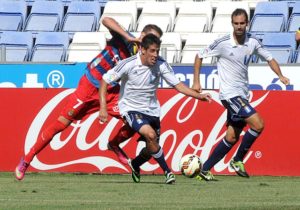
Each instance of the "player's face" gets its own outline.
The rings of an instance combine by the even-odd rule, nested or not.
[[[232,24],[234,31],[235,36],[243,36],[246,32],[246,30],[248,23],[246,20],[246,19],[245,15],[236,15],[238,16],[233,16],[232,20]]]
[[[142,48],[142,61],[144,65],[148,66],[152,66],[156,64],[159,54],[159,52],[160,46],[156,44],[151,44],[153,45],[150,45],[148,49],[146,49]]]

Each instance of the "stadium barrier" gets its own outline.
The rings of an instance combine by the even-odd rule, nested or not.
[[[0,64],[0,87],[15,87],[20,88],[24,87],[29,88],[76,88],[79,80],[85,71],[86,63],[80,63],[48,64],[26,64],[22,63],[22,65],[18,64]],[[291,81],[291,85],[286,87],[280,82],[275,74],[271,71],[269,67],[264,64],[260,65],[253,65],[249,67],[249,82],[251,90],[300,90],[300,76],[299,65],[281,65],[282,71]],[[219,81],[216,66],[204,66],[201,70],[201,84],[204,89],[219,89]],[[173,65],[174,71],[177,77],[188,86],[192,86],[193,76],[193,67],[186,65]],[[162,82],[160,87],[168,87],[167,84]]]
[[[300,158],[298,150],[300,143],[297,136],[299,125],[298,121],[300,114],[299,104],[300,100],[300,91],[251,91],[250,103],[259,111],[265,121],[265,130],[255,143],[245,158],[246,166],[250,175],[295,176],[300,176]],[[162,108],[161,116],[162,126],[160,143],[164,151],[167,162],[175,173],[180,173],[178,166],[180,158],[185,154],[192,153],[199,155],[202,161],[206,160],[217,143],[224,137],[226,128],[226,113],[219,100],[217,91],[210,91],[213,98],[213,103],[204,103],[182,95],[171,89],[159,89],[158,95]],[[0,107],[2,119],[0,124],[1,128],[0,155],[0,171],[13,171],[18,163],[21,156],[28,152],[30,148],[35,142],[42,129],[56,118],[64,104],[67,96],[75,89],[57,88],[0,88],[0,97],[2,101]],[[112,118],[107,124],[101,125],[97,118],[99,113],[94,113],[77,122],[60,134],[56,135],[50,144],[39,154],[34,159],[28,171],[64,172],[103,173],[130,173],[130,168],[118,162],[117,158],[112,152],[107,150],[107,143],[110,137],[122,126],[122,122]],[[234,174],[233,170],[228,165],[236,150],[239,143],[212,169],[215,174]],[[132,139],[124,143],[122,147],[130,157],[135,157],[143,146],[143,142],[136,143],[138,137],[136,134]],[[142,166],[142,173],[154,174],[162,174],[161,168],[152,160]]]

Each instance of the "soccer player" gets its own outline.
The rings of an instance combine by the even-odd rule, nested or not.
[[[132,171],[132,177],[134,182],[140,182],[140,166],[153,157],[163,170],[165,175],[165,183],[168,184],[175,182],[175,177],[169,168],[165,160],[163,151],[159,144],[160,128],[160,107],[156,93],[161,77],[171,86],[175,87],[176,90],[186,95],[205,101],[211,101],[211,96],[207,93],[200,93],[186,86],[175,77],[173,70],[166,61],[159,56],[159,51],[161,42],[159,38],[152,34],[147,34],[142,40],[140,52],[136,55],[124,60],[112,69],[103,75],[103,79],[101,83],[101,87],[99,91],[100,105],[99,117],[102,122],[106,122],[108,114],[107,112],[106,95],[108,84],[112,84],[117,81],[121,80],[120,98],[118,103],[120,112],[127,124],[135,131],[145,138],[146,143],[146,147],[142,149],[141,153],[134,159],[130,163]]]
[[[130,33],[122,28],[113,18],[105,17],[102,22],[110,31],[112,38],[107,42],[107,46],[87,65],[85,73],[81,78],[75,92],[70,95],[67,103],[61,112],[59,117],[50,125],[46,129],[42,131],[36,142],[30,150],[28,154],[21,158],[19,165],[15,168],[15,175],[18,180],[22,180],[29,165],[33,158],[44,148],[45,148],[55,135],[68,127],[74,120],[78,120],[87,114],[99,111],[99,106],[98,89],[102,79],[102,75],[107,71],[112,68],[121,60],[129,57],[137,53],[142,37],[149,33],[152,33],[159,37],[163,36],[160,28],[155,25],[146,25],[141,33],[141,37],[137,38],[133,37]],[[107,109],[109,114],[114,117],[121,118],[117,106],[120,86],[116,84],[112,86],[109,86],[107,92]],[[119,131],[114,138],[116,142],[120,141],[121,142],[131,137],[134,133],[129,126],[125,125]],[[120,162],[127,163],[126,155],[118,146],[113,148],[112,148],[117,155],[122,158]]]
[[[202,50],[196,55],[194,65],[194,79],[192,88],[201,92],[201,87],[199,77],[203,58],[214,56],[217,57],[217,66],[220,83],[219,97],[223,105],[227,110],[227,131],[224,139],[220,141],[208,159],[204,164],[199,176],[206,181],[216,180],[209,170],[225,156],[239,139],[241,133],[244,127],[248,124],[249,128],[246,132],[235,156],[230,162],[230,166],[234,169],[237,174],[242,177],[249,177],[244,166],[243,159],[252,145],[262,132],[264,128],[264,122],[262,118],[250,104],[248,101],[249,94],[248,79],[248,65],[253,54],[257,54],[267,60],[269,66],[278,76],[281,82],[287,86],[289,83],[289,79],[282,75],[280,68],[277,62],[273,59],[271,54],[264,48],[260,41],[246,32],[246,28],[248,24],[248,15],[244,9],[237,9],[232,13],[231,18],[233,29],[233,33],[225,36],[216,40],[210,45],[206,49]]]

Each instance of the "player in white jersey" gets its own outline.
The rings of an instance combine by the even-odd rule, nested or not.
[[[288,85],[290,80],[282,75],[280,68],[277,62],[273,59],[271,54],[265,49],[258,39],[247,34],[246,29],[248,22],[248,16],[245,10],[241,9],[236,9],[232,14],[231,18],[233,29],[233,33],[216,40],[205,49],[199,52],[196,56],[194,66],[194,83],[192,88],[201,92],[201,87],[199,77],[203,58],[214,56],[217,58],[217,66],[220,83],[220,88],[219,93],[221,102],[228,111],[227,118],[227,131],[224,139],[219,143],[203,166],[199,177],[207,181],[215,180],[210,171],[210,169],[224,157],[238,140],[243,129],[247,124],[250,128],[246,131],[241,143],[235,156],[230,162],[230,166],[234,169],[237,174],[243,177],[250,177],[245,169],[243,161],[246,154],[254,142],[264,129],[264,123],[262,118],[248,102],[249,91],[248,82],[248,66],[253,54],[263,57],[268,63],[272,70],[276,73],[283,84]]]
[[[194,90],[186,86],[175,77],[173,70],[166,61],[159,57],[159,52],[161,40],[153,34],[148,34],[142,40],[140,52],[136,55],[122,61],[116,66],[105,74],[99,91],[101,108],[99,114],[100,119],[103,123],[107,121],[106,98],[107,85],[121,80],[121,87],[118,105],[120,112],[123,117],[125,122],[137,132],[145,138],[146,142],[146,147],[142,149],[141,153],[134,159],[129,164],[132,170],[132,177],[134,182],[140,182],[140,166],[152,157],[156,160],[164,172],[166,178],[165,182],[168,184],[175,182],[175,177],[169,168],[165,160],[162,148],[159,146],[160,126],[160,107],[156,93],[161,77],[178,91],[184,94],[198,99],[204,101],[211,101],[211,96],[207,93],[201,94]]]

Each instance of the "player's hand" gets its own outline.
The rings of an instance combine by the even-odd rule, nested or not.
[[[286,85],[289,85],[290,84],[290,80],[286,77],[284,76],[282,76],[279,78],[282,83]]]
[[[141,40],[139,38],[131,37],[129,39],[128,37],[128,42],[135,43],[139,45],[141,42]]]
[[[100,124],[106,123],[108,118],[108,114],[106,110],[102,109],[100,109],[99,114],[99,120]]]
[[[209,93],[201,93],[200,96],[199,100],[200,99],[202,101],[206,101],[210,103],[212,98],[211,94]]]
[[[192,86],[192,89],[200,93],[202,92],[202,88],[200,84],[198,83],[199,84],[194,83]]]

